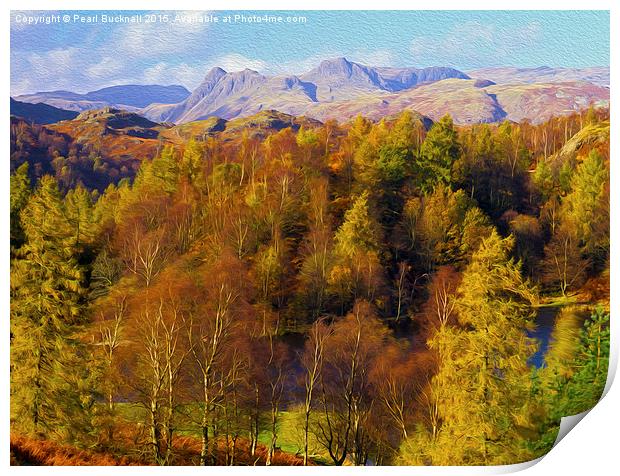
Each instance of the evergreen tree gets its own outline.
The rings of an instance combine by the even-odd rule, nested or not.
[[[79,402],[82,397],[75,393],[81,391],[74,385],[69,383],[79,372],[74,365],[67,364],[79,351],[80,345],[71,337],[74,325],[82,318],[83,273],[74,254],[75,235],[66,213],[56,180],[48,175],[41,179],[36,191],[22,211],[21,218],[26,240],[11,268],[11,327],[12,345],[11,360],[12,418],[24,431],[49,433],[65,427],[75,415],[63,418],[62,413],[72,406],[67,399],[58,400],[59,394],[66,396],[70,393]]]
[[[414,438],[426,447],[412,453],[415,446],[410,442],[402,447],[401,457],[412,462],[438,464],[502,464],[528,460],[529,456],[520,430],[527,422],[526,405],[529,392],[529,371],[527,361],[534,351],[533,341],[526,336],[525,330],[531,327],[532,312],[530,305],[535,298],[534,290],[522,279],[519,265],[508,257],[514,241],[511,237],[503,239],[494,231],[488,238],[484,239],[463,274],[455,305],[459,327],[442,326],[429,343],[439,356],[439,369],[431,384],[433,399],[441,425],[429,435],[425,430]]]
[[[10,181],[10,241],[12,250],[17,249],[23,244],[24,238],[23,230],[19,218],[19,214],[26,204],[32,192],[30,180],[28,174],[29,167],[28,162],[24,162],[11,176]]]
[[[198,142],[193,139],[191,139],[185,147],[179,167],[179,174],[187,178],[190,182],[200,186],[204,186],[204,176],[203,165],[204,147]]]
[[[367,194],[361,194],[355,201],[350,209],[345,213],[344,222],[336,233],[335,238],[337,251],[343,255],[352,256],[358,251],[378,251],[380,247],[381,234],[380,229],[376,221],[372,216],[369,209]]]
[[[608,229],[609,213],[608,198],[605,192],[609,179],[609,173],[601,155],[597,150],[592,150],[584,160],[577,168],[573,176],[571,184],[572,191],[566,197],[563,204],[563,220],[569,223],[577,233],[577,237],[586,251],[592,252],[599,248],[608,248]],[[602,229],[604,233],[596,233],[597,229]]]
[[[596,308],[590,318],[581,327],[583,318],[575,307],[563,308],[557,318],[551,341],[550,348],[545,358],[546,366],[537,371],[534,390],[536,398],[542,411],[535,413],[540,435],[538,440],[531,442],[530,447],[539,454],[544,454],[552,447],[557,437],[560,423],[562,417],[578,414],[593,408],[601,397],[607,380],[610,347],[609,314],[600,307]]]
[[[375,298],[376,294],[383,282],[383,272],[379,258],[381,250],[380,242],[381,238],[381,228],[370,212],[367,194],[363,194],[355,200],[353,205],[345,214],[344,221],[335,234],[334,258],[328,281],[331,291],[340,303],[340,312],[344,312],[346,307],[352,304],[358,297],[363,297],[372,302]]]
[[[66,215],[74,234],[74,246],[76,251],[78,250],[82,251],[86,248],[93,245],[94,238],[96,233],[94,220],[92,199],[90,193],[81,185],[79,185],[68,191],[64,201],[65,205]]]
[[[451,177],[452,171],[452,167],[459,154],[459,146],[457,134],[452,120],[450,116],[446,115],[438,122],[433,125],[429,131],[422,145],[419,158],[417,162],[420,173],[420,188],[424,191],[432,190],[439,184],[450,185],[452,181]]]

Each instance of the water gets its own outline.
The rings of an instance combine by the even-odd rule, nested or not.
[[[536,327],[533,331],[528,332],[528,336],[537,339],[539,342],[539,350],[529,359],[528,364],[537,368],[544,366],[546,353],[549,347],[550,340],[554,327],[555,319],[561,308],[560,306],[554,306],[552,307],[544,307],[538,308],[535,320]]]

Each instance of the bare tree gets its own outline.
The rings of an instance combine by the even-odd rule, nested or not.
[[[398,322],[400,319],[401,314],[404,303],[407,296],[407,275],[411,268],[406,262],[400,262],[398,266],[398,275],[396,280],[397,300],[397,311],[395,320]]]
[[[231,289],[225,283],[221,283],[217,293],[213,312],[204,319],[192,322],[188,327],[192,353],[202,378],[202,388],[203,412],[201,424],[201,442],[200,465],[206,465],[213,460],[209,439],[209,433],[212,421],[212,413],[220,395],[218,389],[222,384],[218,376],[226,346],[230,337],[231,330],[233,323],[233,314],[230,309],[238,296],[235,291]]]
[[[549,243],[545,248],[545,256],[543,262],[543,282],[549,285],[558,285],[561,291],[564,297],[568,289],[578,285],[582,282],[589,264],[587,260],[583,258],[579,248],[577,238],[573,232],[565,227],[559,227]]]
[[[108,376],[108,380],[112,380],[112,370],[117,349],[121,343],[121,334],[122,326],[127,308],[127,300],[125,295],[122,295],[114,302],[112,319],[106,319],[101,311],[102,322],[99,327],[97,345],[102,347],[105,357],[105,362]],[[115,386],[109,383],[106,396],[109,412],[114,411],[114,396]]]
[[[331,332],[331,328],[327,323],[325,318],[321,318],[314,323],[310,331],[304,354],[301,359],[304,370],[304,385],[305,389],[304,406],[304,466],[308,464],[309,448],[309,430],[310,418],[315,389],[319,381],[323,365],[324,353],[327,342]]]
[[[368,430],[368,424],[374,405],[369,376],[373,363],[386,343],[389,331],[377,318],[372,307],[367,301],[356,301],[352,313],[334,324],[333,331],[325,357],[325,365],[320,377],[321,400],[323,414],[317,423],[317,439],[327,451],[335,465],[342,465],[350,454],[355,465],[364,465],[368,459],[372,442]]]
[[[151,284],[153,279],[162,269],[169,254],[165,241],[165,230],[161,228],[150,232],[146,232],[136,223],[132,229],[123,237],[123,258],[128,270],[134,274],[142,278],[147,287]]]
[[[141,314],[139,324],[140,343],[143,351],[139,356],[143,369],[142,378],[142,390],[149,416],[149,424],[150,444],[155,462],[160,465],[170,465],[173,450],[174,418],[180,373],[181,367],[190,350],[183,345],[182,338],[185,334],[184,321],[181,316],[181,311],[175,296],[170,295],[165,298],[160,296],[154,309],[147,302]]]

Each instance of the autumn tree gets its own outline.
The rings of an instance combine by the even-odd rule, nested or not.
[[[601,251],[605,255],[605,251],[608,247],[609,233],[609,173],[601,155],[597,150],[592,150],[577,168],[571,182],[572,191],[565,198],[563,202],[563,213],[564,221],[575,229],[577,239],[584,250],[592,256],[600,255]]]
[[[247,291],[243,281],[238,279],[246,274],[243,265],[235,258],[228,256],[222,256],[201,271],[204,273],[203,284],[192,296],[196,306],[188,318],[189,325],[188,329],[191,353],[195,367],[195,373],[198,378],[201,403],[201,415],[200,420],[201,442],[200,465],[214,464],[214,444],[210,438],[214,433],[214,427],[217,423],[215,415],[217,407],[223,404],[222,388],[227,386],[226,378],[235,376],[230,374],[228,366],[234,352],[234,344],[242,335],[246,308]]]
[[[452,181],[451,175],[452,171],[452,166],[458,157],[460,148],[456,131],[452,120],[450,116],[446,114],[441,120],[434,124],[428,132],[420,150],[420,156],[417,163],[420,173],[420,188],[424,191],[432,191],[438,184],[450,185]]]
[[[562,296],[566,296],[567,291],[577,287],[583,283],[589,263],[587,259],[583,257],[575,231],[565,226],[560,226],[553,235],[550,241],[544,248],[544,258],[542,262],[542,279],[544,284],[560,290]]]
[[[368,194],[362,194],[355,201],[351,207],[345,214],[344,221],[336,232],[334,242],[334,248],[335,260],[328,279],[331,292],[339,302],[342,310],[359,297],[363,297],[371,301],[375,299],[383,280],[382,272],[379,257],[381,250],[380,242],[381,238],[381,229],[372,215],[368,202]]]
[[[28,162],[24,162],[10,177],[10,240],[12,249],[18,249],[23,243],[25,239],[24,234],[20,220],[20,213],[26,204],[32,192],[30,180],[28,173],[29,167]]]
[[[84,277],[82,268],[78,265],[73,245],[74,235],[55,179],[45,175],[40,181],[36,190],[21,212],[20,217],[26,241],[11,266],[11,326],[12,344],[11,365],[13,418],[23,430],[51,436],[83,418],[84,412],[92,408],[94,390],[77,385],[74,379],[83,376],[78,366],[72,370],[71,363],[85,350],[73,336],[74,325],[83,320]],[[57,394],[64,397],[57,402]]]
[[[172,268],[164,280],[134,296],[133,312],[136,325],[131,335],[134,351],[128,358],[134,370],[130,385],[138,394],[140,403],[144,406],[147,416],[146,426],[149,432],[148,446],[154,462],[159,465],[168,465],[172,463],[177,414],[181,388],[182,368],[192,349],[187,338],[188,315],[190,311],[187,301],[181,298],[188,290],[189,283]]]
[[[435,435],[425,430],[403,446],[401,456],[406,461],[415,461],[436,464],[498,464],[523,460],[528,457],[519,428],[524,424],[523,408],[529,393],[529,371],[527,363],[534,350],[533,343],[524,332],[530,325],[532,314],[530,306],[536,299],[534,291],[521,277],[520,267],[508,257],[515,240],[511,237],[503,239],[494,231],[481,245],[463,274],[455,304],[458,326],[443,326],[428,342],[440,355],[439,371],[432,381],[440,424]]]
[[[346,317],[334,324],[329,346],[326,350],[324,366],[321,374],[320,397],[322,416],[317,422],[315,432],[318,441],[328,453],[334,464],[341,466],[349,455],[355,465],[366,465],[372,446],[368,424],[373,407],[373,399],[370,390],[371,383],[369,377],[371,366],[388,341],[388,330],[378,320],[374,310],[368,302],[359,300]]]
[[[317,400],[316,391],[320,381],[324,362],[324,356],[332,329],[324,317],[314,322],[308,334],[308,339],[305,344],[301,362],[303,368],[304,394],[303,410],[304,416],[303,439],[304,437],[303,460],[304,467],[308,464],[309,450],[310,420],[311,413]]]

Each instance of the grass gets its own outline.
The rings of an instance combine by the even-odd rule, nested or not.
[[[304,441],[303,430],[303,413],[301,407],[292,407],[289,409],[280,411],[278,415],[276,448],[288,454],[303,457],[303,445]],[[134,403],[116,403],[116,409],[118,417],[130,423],[136,424],[146,422],[148,417],[146,409],[142,405]],[[180,437],[200,438],[200,431],[197,425],[191,423],[189,418],[183,418],[177,428],[176,434]],[[328,463],[328,455],[320,446],[315,437],[310,433],[309,449],[310,457],[318,463]],[[270,416],[269,411],[261,415],[262,429],[259,433],[258,442],[268,447],[271,443]],[[180,412],[186,414],[194,412],[189,405],[181,408]]]
[[[540,303],[533,307],[539,308],[556,307],[560,307],[579,303],[578,294],[567,294],[569,295],[562,296],[554,295],[541,298]]]
[[[83,450],[71,446],[58,444],[47,440],[40,440],[19,435],[10,434],[10,462],[11,466],[81,466],[87,465],[106,466],[135,465],[140,463],[126,457],[117,458],[109,454]]]

